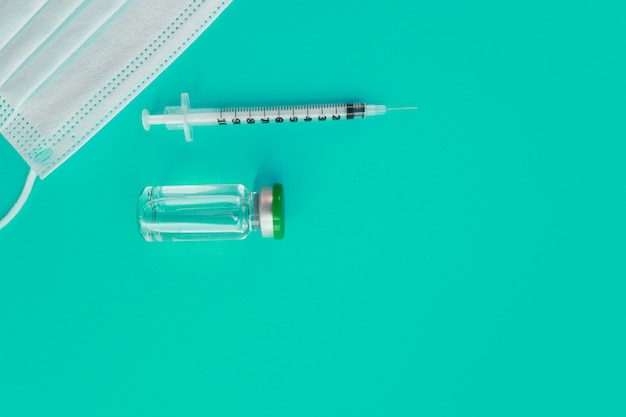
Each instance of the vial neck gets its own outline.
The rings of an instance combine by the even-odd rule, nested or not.
[[[249,222],[251,231],[260,231],[260,217],[259,215],[260,211],[259,207],[260,203],[260,199],[259,192],[251,192],[250,195],[250,201]]]

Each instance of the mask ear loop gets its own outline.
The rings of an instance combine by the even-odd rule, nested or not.
[[[19,197],[16,202],[6,215],[0,221],[0,229],[4,228],[8,224],[12,221],[22,208],[27,200],[31,192],[37,176],[35,172],[31,169],[27,177],[25,184],[21,193]]]

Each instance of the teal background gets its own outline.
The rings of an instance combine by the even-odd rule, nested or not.
[[[0,232],[0,416],[374,416],[625,415],[625,249],[624,8],[619,1],[441,2],[391,1],[235,1],[195,44],[89,143],[46,180],[38,182],[27,205],[13,223]],[[140,238],[135,222],[135,200],[144,185],[242,182],[250,187],[273,181],[284,183],[287,215],[286,239],[186,244],[147,244]],[[185,143],[181,132],[143,131],[139,113],[176,104],[185,90],[195,107],[360,100],[393,106],[418,105],[420,110],[353,122],[197,129],[194,143]],[[0,141],[1,209],[7,210],[20,191],[28,169],[6,141]]]

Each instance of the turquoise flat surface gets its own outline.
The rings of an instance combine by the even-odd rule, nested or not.
[[[624,5],[619,2],[461,2],[372,1],[260,2],[238,0],[166,71],[62,167],[36,186],[21,214],[0,233],[0,416],[21,416],[434,416],[625,415],[626,232],[624,95]],[[137,231],[134,204],[146,185],[243,183],[251,188],[277,181],[285,185],[286,233],[282,242],[253,236],[244,241],[181,244],[144,242]],[[188,92],[195,107],[360,101],[393,106],[418,105],[419,109],[359,121],[197,128],[194,142],[186,144],[181,133],[157,127],[145,133],[139,118],[144,107],[155,113],[180,101],[180,92]],[[6,141],[0,139],[0,212],[8,209],[20,191],[28,168]]]

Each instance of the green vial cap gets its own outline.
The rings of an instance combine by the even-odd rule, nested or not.
[[[283,239],[284,235],[284,192],[282,184],[274,184],[272,188],[272,210],[274,239]]]

